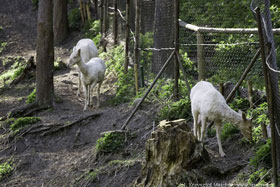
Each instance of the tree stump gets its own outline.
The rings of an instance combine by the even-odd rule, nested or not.
[[[181,119],[182,120],[170,121],[171,122],[164,121],[160,122],[158,129],[152,133],[152,137],[146,141],[146,161],[140,176],[133,186],[138,187],[150,187],[159,186],[163,187],[172,186],[177,186],[180,184],[184,184],[188,186],[192,183],[204,183],[203,179],[197,171],[210,160],[207,152],[204,148],[202,144],[197,141],[193,135],[185,120]]]

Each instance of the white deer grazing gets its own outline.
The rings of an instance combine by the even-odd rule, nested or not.
[[[94,43],[91,39],[82,39],[78,41],[77,45],[73,47],[73,50],[70,56],[69,61],[70,62],[72,58],[76,56],[77,55],[77,51],[80,50],[80,56],[82,61],[83,59],[83,62],[87,63],[91,58],[99,56],[98,55],[98,50]],[[78,88],[77,95],[78,97],[81,93],[81,74],[79,71],[78,84]]]
[[[220,156],[224,157],[225,155],[222,147],[221,140],[221,130],[223,121],[227,121],[237,125],[241,131],[244,137],[251,140],[252,122],[250,119],[246,119],[246,115],[240,111],[238,113],[233,110],[227,105],[226,101],[219,91],[216,90],[214,86],[210,83],[205,81],[199,81],[191,90],[190,98],[191,100],[191,105],[192,113],[194,121],[194,135],[199,141],[203,141],[205,134],[206,128],[206,124],[207,120],[216,122],[215,123],[217,140],[218,142]]]
[[[91,58],[87,63],[82,59],[81,50],[82,49],[78,49],[76,53],[72,53],[72,54],[68,64],[70,67],[76,64],[77,64],[81,73],[81,81],[83,86],[85,99],[85,103],[84,110],[87,110],[88,106],[91,106],[92,100],[92,91],[94,87],[98,84],[97,95],[97,107],[98,109],[100,103],[99,99],[100,89],[101,86],[105,76],[106,66],[104,61],[98,57]]]

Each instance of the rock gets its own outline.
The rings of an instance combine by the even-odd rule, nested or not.
[[[204,183],[202,176],[199,173],[199,169],[209,162],[209,157],[207,152],[204,148],[203,145],[196,140],[191,130],[187,125],[186,121],[181,119],[182,120],[168,121],[161,121],[157,130],[152,133],[152,137],[146,141],[146,162],[141,171],[141,175],[134,184],[135,187],[155,187],[159,186],[162,187],[177,186],[180,184],[184,184],[188,186],[192,183]]]

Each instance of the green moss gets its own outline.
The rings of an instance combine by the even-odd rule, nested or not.
[[[36,87],[27,97],[26,103],[29,104],[35,102],[36,98]]]
[[[268,168],[272,167],[271,160],[271,139],[268,139],[266,143],[265,144],[258,147],[254,157],[250,159],[250,165],[251,165],[257,168],[258,167],[261,165],[267,168]]]
[[[14,121],[10,126],[10,128],[12,131],[16,131],[23,128],[27,126],[35,123],[41,120],[40,119],[39,117],[22,117],[24,118],[19,118]]]
[[[235,126],[230,123],[225,123],[227,124],[224,124],[221,134],[222,141],[223,140],[225,140],[232,137],[234,134],[239,133],[239,129]]]
[[[7,42],[4,42],[0,43],[0,53],[4,50],[7,45]]]
[[[125,134],[121,133],[118,133],[110,132],[108,133],[107,133],[102,137],[97,140],[96,149],[97,152],[109,153],[110,152],[116,152],[122,149],[124,145],[125,141]]]
[[[10,175],[13,171],[14,170],[13,165],[11,162],[5,162],[1,164],[0,165],[0,181],[1,181]]]

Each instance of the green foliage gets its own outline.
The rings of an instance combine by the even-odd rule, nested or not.
[[[101,52],[100,57],[106,59],[106,64],[108,68],[108,72],[114,71],[116,74],[118,79],[116,83],[115,83],[117,86],[117,90],[116,95],[111,102],[113,103],[111,104],[118,104],[130,101],[130,99],[134,97],[135,93],[134,86],[134,81],[133,76],[134,78],[134,73],[132,68],[129,68],[127,73],[124,73],[124,69],[123,65],[125,60],[124,51],[124,49],[122,45],[121,45],[112,49],[107,53],[102,53]]]
[[[238,96],[239,97],[235,97],[234,99],[229,105],[233,110],[238,111],[239,109],[242,110],[246,111],[250,106],[250,104],[248,98],[242,98]]]
[[[29,104],[35,102],[36,98],[36,88],[34,88],[34,89],[27,97],[26,103]]]
[[[271,168],[271,139],[268,139],[266,143],[265,144],[258,147],[256,153],[254,157],[250,159],[250,165],[251,165],[257,168],[258,167],[261,165],[265,167],[266,168]]]
[[[252,118],[254,126],[252,130],[252,138],[253,142],[257,143],[261,140],[262,134],[262,129],[261,125],[264,124],[266,127],[270,122],[269,123],[268,112],[268,107],[267,102],[264,102],[254,109],[249,110],[248,113],[249,118]]]
[[[207,136],[210,137],[214,137],[216,134],[216,129],[214,128],[209,128],[207,131]]]
[[[13,164],[9,161],[5,162],[0,164],[0,181],[1,181],[7,177],[13,172],[14,168]]]
[[[23,118],[19,118],[14,121],[10,126],[10,128],[12,131],[16,131],[23,128],[27,126],[35,123],[41,120],[40,119],[39,117],[21,117]]]
[[[165,105],[160,111],[160,120],[165,120],[163,119],[170,120],[180,119],[182,118],[186,119],[191,118],[192,115],[190,109],[191,106],[190,101],[188,98],[183,98],[178,101],[174,102],[170,102]]]
[[[125,141],[125,134],[121,133],[120,133],[108,132],[110,133],[105,133],[103,137],[102,137],[97,140],[96,149],[97,152],[109,153],[110,152],[116,152],[120,150],[124,145]]]
[[[0,53],[2,53],[2,52],[5,48],[7,46],[7,42],[4,42],[0,43]],[[0,30],[1,32],[1,27]]]
[[[70,11],[68,16],[69,26],[71,29],[78,30],[80,29],[81,17],[79,8],[76,8]]]
[[[25,68],[26,67],[26,63],[24,62],[20,62],[20,58],[17,58],[13,64],[9,69],[10,70],[5,71],[4,73],[0,75],[0,80],[3,80],[7,82],[5,83],[9,83],[18,77],[22,72]]]
[[[221,136],[222,140],[225,140],[232,137],[234,134],[239,133],[239,129],[234,125],[231,124],[231,123],[227,123],[223,125],[223,130],[222,128]]]
[[[4,30],[3,29],[2,25],[1,27],[0,25],[0,31]]]
[[[268,184],[266,183],[271,180],[270,170],[264,169],[266,168],[262,168],[258,170],[251,174],[248,180],[248,184],[256,184],[257,187],[260,185]]]
[[[101,35],[100,30],[101,32],[100,25],[100,20],[94,20],[96,21],[92,21],[85,29],[86,30],[85,35],[86,38],[89,38],[93,40],[95,44],[98,44],[99,43],[101,38]]]
[[[86,176],[86,180],[91,182],[95,182],[97,180],[97,176],[100,174],[100,170],[96,169],[96,170],[88,172],[88,174]]]

